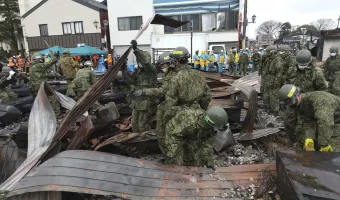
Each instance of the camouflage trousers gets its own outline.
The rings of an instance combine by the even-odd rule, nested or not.
[[[67,80],[67,89],[66,96],[71,97],[75,97],[76,95],[74,89],[73,91],[73,86],[74,88],[72,81],[74,80]]]
[[[256,63],[253,64],[252,72],[258,71],[259,67],[259,64],[258,63],[254,64]]]
[[[235,74],[236,70],[236,65],[234,64],[229,64],[229,70],[230,74]]]
[[[301,140],[301,138],[298,139],[297,136],[297,134],[295,134],[297,122],[297,114],[295,110],[289,107],[287,107],[285,111],[284,122],[284,124],[285,130],[291,140],[295,142]]]
[[[176,116],[168,122],[165,131],[164,139],[165,145],[165,155],[169,158],[169,162],[172,164],[188,166],[212,166],[213,162],[213,144],[214,138],[212,137],[200,138],[200,137],[189,132],[185,132],[181,135],[177,135],[173,134],[173,130],[174,126],[170,125],[169,127],[168,125],[176,121]],[[179,126],[175,128],[180,128]]]
[[[248,64],[240,64],[240,75],[241,73],[243,77],[244,76],[247,74],[248,67]]]
[[[274,88],[276,89],[269,88],[266,94],[267,95],[268,93],[269,106],[271,111],[274,112],[278,112],[280,108],[279,99],[279,88]]]
[[[11,101],[12,100],[16,99],[18,97],[17,94],[8,89],[9,90],[0,90],[0,104],[5,104]]]
[[[144,132],[150,130],[151,130],[151,123],[150,121],[155,112],[154,109],[150,108],[149,110],[141,110],[133,109],[131,118],[132,128],[133,132],[137,133]]]

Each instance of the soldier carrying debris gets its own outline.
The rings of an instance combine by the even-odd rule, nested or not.
[[[336,110],[340,109],[340,98],[334,95],[324,91],[318,91],[303,93],[301,93],[299,88],[293,85],[288,84],[281,87],[279,91],[279,99],[281,104],[288,105],[296,110],[298,115],[298,120],[296,129],[302,130],[304,131],[299,133],[304,139],[304,149],[307,151],[313,151],[318,150],[322,152],[340,151],[340,124],[334,123],[334,115]]]
[[[137,59],[138,67],[135,73],[131,75],[125,70],[123,73],[124,81],[130,85],[132,90],[136,96],[141,96],[141,89],[148,88],[152,88],[156,87],[157,79],[157,71],[155,67],[151,63],[151,57],[150,53],[141,50],[137,48],[137,43],[134,39],[131,43],[134,51],[134,53]],[[156,112],[158,101],[158,99],[154,99],[146,97],[138,98],[132,99],[130,106],[133,110],[132,117],[132,126],[133,132],[143,132],[151,129],[150,122],[151,118]]]
[[[12,68],[5,66],[7,67],[3,67],[0,76],[1,76],[0,81],[0,104],[4,104],[9,102],[9,101],[17,98],[17,96],[13,91],[12,93],[11,89],[7,87],[12,83],[15,83],[15,79],[14,76],[15,72],[10,69]]]

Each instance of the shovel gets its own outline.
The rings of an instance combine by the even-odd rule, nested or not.
[[[228,127],[227,129],[222,131],[220,130],[217,131],[217,135],[215,136],[215,140],[213,144],[213,148],[218,152],[227,147],[231,146],[235,144],[235,140],[231,131]]]

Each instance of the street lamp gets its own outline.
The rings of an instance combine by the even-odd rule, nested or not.
[[[253,19],[251,20],[253,21],[248,23],[257,23],[255,22],[256,18],[256,15],[254,14],[251,19]]]
[[[305,45],[305,35],[307,32],[307,28],[301,28],[301,30],[303,34],[303,42],[302,43],[304,47]]]
[[[247,25],[251,23],[252,24],[256,23],[256,15],[254,14],[251,18],[251,22],[249,22],[247,17],[246,15],[243,23],[243,36],[244,44],[246,47],[246,27],[249,26]]]
[[[339,15],[338,21],[337,30],[339,28],[340,18],[340,17]]]
[[[93,23],[93,25],[97,28],[95,29],[101,28],[99,29],[104,29],[105,33],[105,40],[107,51],[109,51],[107,36],[107,28],[109,24],[109,21],[107,20],[103,20],[103,23],[104,27],[99,27],[99,25],[98,27],[99,23],[96,19]]]

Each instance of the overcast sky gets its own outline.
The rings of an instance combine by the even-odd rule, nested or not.
[[[256,20],[256,24],[249,24],[247,28],[247,35],[251,38],[255,39],[256,36],[255,33],[256,28],[262,23],[269,20],[274,20],[282,22],[289,22],[293,25],[299,25],[308,24],[313,21],[323,18],[338,19],[340,14],[340,0],[276,0],[248,0],[248,18],[250,22],[251,17],[254,13],[257,17]]]

